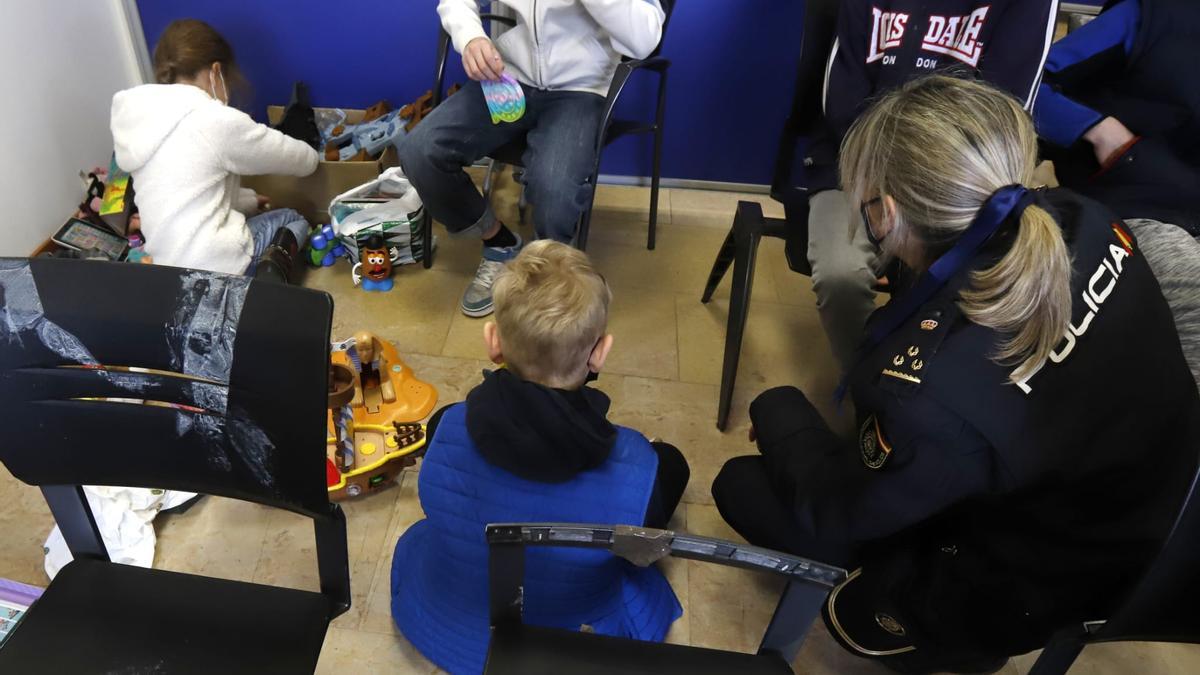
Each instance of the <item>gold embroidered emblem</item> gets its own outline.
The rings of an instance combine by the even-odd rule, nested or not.
[[[876,613],[875,618],[877,624],[885,631],[893,635],[902,637],[906,635],[906,629],[893,617],[883,613]]]

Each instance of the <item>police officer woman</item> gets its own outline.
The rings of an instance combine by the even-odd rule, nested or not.
[[[889,92],[856,122],[841,148],[841,180],[861,206],[862,226],[881,251],[920,273],[919,279],[873,315],[848,384],[860,422],[853,448],[837,439],[796,388],[768,390],[751,404],[751,417],[760,455],[731,459],[713,482],[713,495],[724,518],[750,542],[845,565],[853,574],[829,596],[824,615],[831,632],[846,649],[906,672],[993,670],[1012,655],[1042,647],[1055,630],[1073,622],[1105,617],[1146,567],[1165,536],[1195,472],[1200,425],[1200,399],[1183,357],[1170,312],[1133,236],[1105,207],[1065,190],[1029,190],[1038,150],[1032,120],[1012,97],[979,83],[932,75]]]

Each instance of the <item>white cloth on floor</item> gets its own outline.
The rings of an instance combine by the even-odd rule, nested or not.
[[[150,568],[153,564],[156,542],[153,520],[160,511],[179,506],[196,497],[195,493],[154,489],[98,486],[84,486],[84,491],[111,561]],[[44,546],[45,556],[45,571],[52,580],[61,568],[73,559],[57,524],[51,532]]]

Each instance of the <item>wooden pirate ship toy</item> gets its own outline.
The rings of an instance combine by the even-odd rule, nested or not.
[[[417,379],[410,368],[401,360],[394,346],[367,332],[360,332],[350,339],[332,346],[329,382],[329,409],[326,468],[329,497],[335,501],[358,496],[390,485],[405,467],[414,465],[417,457],[423,454],[426,442],[425,427],[419,422],[431,413],[436,403],[437,393],[433,386]]]

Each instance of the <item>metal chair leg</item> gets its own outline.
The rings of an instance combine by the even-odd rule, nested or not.
[[[592,189],[584,210],[580,218],[576,236],[575,244],[578,249],[582,251],[586,251],[592,214],[597,187],[599,168],[599,154],[598,152],[594,163],[593,172],[590,178],[590,182]]]
[[[661,161],[663,138],[663,127],[665,114],[667,71],[663,70],[660,74],[654,140],[651,187],[651,200],[649,217],[647,247],[650,251],[656,248],[656,230],[658,210],[661,169]]]
[[[733,277],[719,397],[717,424],[718,429],[724,431],[726,427],[732,399],[751,296],[758,245],[763,234],[764,224],[761,205],[751,202],[739,202],[733,228],[734,246]]]
[[[431,215],[426,208],[423,218],[422,227],[423,260],[422,261],[424,269],[430,269],[433,264],[434,251],[433,240],[433,220]]]
[[[1037,660],[1029,671],[1029,675],[1065,675],[1083,649],[1082,629],[1078,627],[1071,627],[1056,634],[1042,651]]]
[[[758,649],[758,654],[771,653],[777,654],[789,665],[794,661],[812,625],[820,615],[823,606],[829,594],[829,589],[818,585],[795,581],[790,581],[784,590]]]
[[[525,225],[527,221],[528,202],[526,195],[526,187],[522,182],[520,185],[520,193],[518,203],[518,207],[519,221],[521,225]],[[514,179],[521,175],[514,171]]]
[[[736,220],[735,215],[735,223],[731,228],[715,259],[701,299],[701,303],[709,303],[715,290],[719,285],[729,268],[733,264],[736,248],[736,238],[735,234]]]
[[[493,185],[497,172],[503,168],[503,164],[493,159],[489,159],[488,168],[486,172],[482,188],[482,193],[485,199],[490,200]]]

